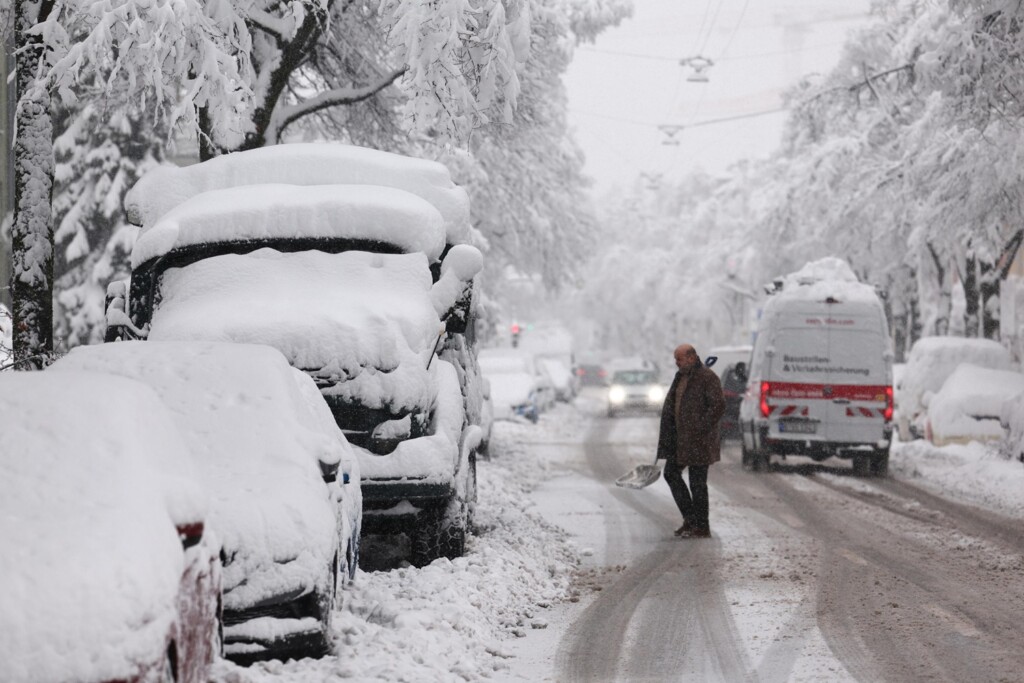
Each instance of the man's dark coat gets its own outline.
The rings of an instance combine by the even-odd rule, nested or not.
[[[701,364],[689,373],[677,372],[664,402],[661,418],[657,459],[673,458],[680,468],[697,465],[710,465],[720,460],[719,421],[725,410],[725,401],[720,381],[715,373]]]

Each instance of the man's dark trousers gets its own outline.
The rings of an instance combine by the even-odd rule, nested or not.
[[[681,469],[673,459],[667,459],[663,474],[678,508],[681,514],[691,527],[702,528],[709,528],[709,498],[707,485],[708,465],[701,466],[697,465]],[[683,478],[683,469],[689,469],[689,490]]]

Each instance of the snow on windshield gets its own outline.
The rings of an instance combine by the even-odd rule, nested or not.
[[[0,681],[121,680],[131,678],[136,666],[163,651],[175,614],[175,599],[183,567],[181,545],[168,511],[172,482],[163,471],[188,469],[186,448],[161,401],[145,385],[96,373],[0,373],[0,428],[5,444],[0,450],[0,535],[6,547],[0,554],[0,576],[4,576],[5,592],[0,607]]]
[[[149,227],[175,207],[200,193],[239,186],[286,183],[298,186],[321,185],[374,185],[394,188],[414,194],[432,204],[443,215],[445,239],[452,244],[467,243],[470,229],[468,196],[464,189],[454,184],[446,167],[440,163],[349,145],[319,142],[277,145],[223,155],[189,167],[163,166],[151,171],[138,181],[125,198],[125,209],[133,224]]]
[[[252,185],[202,193],[173,208],[151,227],[144,228],[132,252],[132,268],[177,248],[204,243],[267,239],[328,238],[366,239],[392,244],[407,252],[423,252],[431,263],[438,259],[445,245],[445,231],[441,215],[431,204],[411,193],[387,187],[356,185],[326,185],[307,187],[288,185]]]
[[[170,269],[164,274],[161,288],[162,300],[154,312],[150,337],[153,341],[190,340],[225,341],[265,344],[280,350],[295,367],[343,381],[327,391],[346,399],[353,398],[371,409],[390,404],[392,411],[409,410],[429,404],[431,393],[425,365],[443,328],[431,300],[431,278],[424,254],[387,255],[364,252],[325,253],[316,251],[285,253],[265,248],[245,255],[231,254],[204,259],[183,268]]]

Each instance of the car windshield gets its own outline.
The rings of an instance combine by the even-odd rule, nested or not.
[[[657,376],[655,372],[644,370],[631,370],[629,371],[618,371],[614,373],[612,380],[614,384],[633,385],[652,384],[657,382]]]

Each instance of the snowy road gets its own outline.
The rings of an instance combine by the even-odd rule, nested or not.
[[[553,483],[548,494],[560,501],[553,514],[573,508],[566,496],[583,498],[591,508],[600,509],[604,541],[594,535],[596,561],[613,571],[597,596],[563,632],[551,681],[759,680],[1022,680],[1024,653],[1019,617],[1024,611],[1024,540],[1019,523],[944,499],[903,481],[852,479],[844,462],[834,467],[782,464],[763,476],[742,470],[737,449],[729,446],[711,473],[713,540],[676,540],[671,534],[679,519],[663,481],[642,492],[614,488],[614,479],[652,453],[658,423],[652,418],[606,419],[595,414],[577,461],[563,464],[584,477]],[[561,522],[578,533],[593,534],[596,520],[574,524],[567,513]]]
[[[929,453],[920,446],[901,450],[894,461],[896,475],[886,480],[852,478],[845,462],[832,467],[782,463],[763,476],[743,471],[733,446],[711,470],[712,540],[678,540],[671,535],[679,519],[664,481],[638,492],[614,487],[614,478],[652,457],[658,422],[652,417],[604,418],[601,395],[584,395],[572,406],[560,405],[536,425],[500,423],[495,427],[491,461],[481,461],[478,527],[465,558],[424,567],[359,572],[334,620],[335,653],[322,659],[239,667],[221,661],[213,679],[220,683],[536,681],[899,681],[938,680],[1021,681],[1024,662],[1020,615],[1024,613],[1024,521],[984,511],[1000,500],[1006,510],[1020,510],[1024,478],[1019,465],[1003,460],[971,460],[973,449]],[[947,491],[955,477],[962,496],[993,500],[991,506],[969,506],[916,485]],[[992,470],[1005,473],[992,483]],[[1004,487],[1009,495],[989,496]]]

